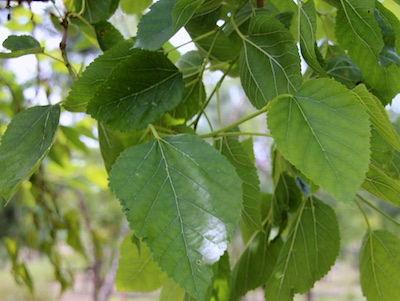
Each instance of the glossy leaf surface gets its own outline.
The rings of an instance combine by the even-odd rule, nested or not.
[[[333,80],[325,79],[307,81],[300,90],[292,97],[281,99],[272,106],[268,113],[268,125],[279,149],[283,156],[299,169],[306,176],[339,200],[348,202],[352,200],[362,183],[368,170],[369,160],[369,147],[370,127],[368,114],[364,110],[355,95]]]
[[[164,271],[191,295],[199,300],[204,299],[212,279],[212,270],[210,265],[216,262],[224,252],[241,216],[241,181],[231,164],[212,147],[194,136],[188,135],[179,135],[156,140],[146,144],[136,146],[124,152],[117,160],[110,174],[110,186],[120,200],[131,227],[137,236],[143,239],[153,253],[154,259]]]
[[[275,300],[286,301],[293,300],[293,293],[304,293],[311,289],[316,281],[323,277],[330,269],[339,253],[340,242],[338,225],[335,214],[332,208],[317,199],[308,199],[301,207],[292,224],[288,237],[281,250],[272,274],[266,284],[266,289],[265,296],[266,300]]]
[[[291,35],[284,25],[274,18],[267,15],[262,14],[254,16],[251,22],[248,37],[244,37],[243,44],[243,48],[240,58],[240,74],[242,86],[253,105],[259,109],[266,105],[273,98],[280,94],[295,92],[300,86],[302,81],[300,69],[300,61],[297,49]]]
[[[87,107],[87,112],[100,121],[104,123],[112,128],[127,131],[139,130],[147,127],[148,124],[155,121],[167,112],[173,109],[181,102],[181,98],[184,90],[184,84],[182,75],[174,65],[169,61],[167,57],[160,53],[147,51],[138,49],[133,49],[131,55],[122,63],[117,65],[106,80],[99,88],[90,102]]]
[[[0,148],[0,168],[1,172],[0,183],[0,193],[8,202],[23,180],[33,173],[42,159],[49,150],[53,142],[59,121],[60,108],[57,104],[53,106],[36,106],[21,112],[13,118],[2,138]]]
[[[148,292],[153,291],[161,287],[167,276],[159,268],[152,258],[152,254],[148,248],[143,242],[140,246],[140,253],[137,246],[134,245],[131,240],[132,232],[126,235],[120,246],[120,257],[116,274],[115,284],[118,291],[135,292]]]
[[[400,289],[400,241],[398,237],[391,233],[384,230],[379,230],[375,231],[370,231],[365,235],[359,257],[359,266],[361,277],[361,284],[362,290],[368,301],[390,301],[397,296]]]

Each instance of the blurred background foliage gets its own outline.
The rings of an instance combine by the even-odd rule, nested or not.
[[[97,122],[79,113],[63,112],[55,143],[37,171],[22,187],[9,204],[0,206],[0,300],[93,300],[115,299],[113,281],[118,258],[118,246],[128,229],[119,204],[107,188],[107,175],[98,146]],[[63,34],[61,23],[67,11],[74,12],[79,10],[72,0],[57,0],[46,2],[10,2],[11,8],[7,8],[7,1],[0,1],[0,43],[11,34],[20,35],[29,34],[36,38],[45,49],[46,55],[31,55],[9,60],[0,60],[0,137],[4,132],[7,125],[18,112],[34,105],[55,104],[65,99],[73,80],[64,63],[59,47]],[[337,210],[342,236],[342,255],[338,263],[325,280],[320,281],[312,293],[316,300],[363,300],[357,284],[357,254],[365,228],[363,217],[354,213],[357,209],[332,200],[330,204]],[[72,67],[78,74],[107,47],[106,39],[101,36],[101,30],[77,18],[71,18],[67,31],[68,41],[66,50]],[[248,103],[237,79],[227,78],[207,108],[207,115],[212,124],[229,123],[247,115],[254,110]],[[129,0],[121,0],[119,6],[109,20],[121,33],[125,39],[135,35],[138,18],[152,2],[147,0],[136,1],[134,6]],[[254,137],[254,149],[262,190],[271,194],[272,187],[270,159],[271,139],[264,137]],[[374,228],[385,228],[396,232],[395,226],[380,215],[371,212],[369,207],[364,207]],[[257,118],[244,125],[243,131],[266,131],[264,118]],[[221,76],[221,72],[209,72],[205,78],[208,96]],[[379,209],[400,222],[400,210],[379,201]],[[146,296],[120,295],[118,300],[157,300],[157,293]],[[239,254],[242,246],[239,234],[231,254]],[[208,123],[202,119],[199,125],[199,133],[208,131]],[[400,130],[400,122],[397,114],[389,108],[389,113]],[[257,300],[257,291],[248,295],[246,300]],[[333,292],[336,287],[342,287],[342,292]],[[223,117],[217,114],[220,104]],[[307,297],[300,296],[295,300],[302,300]],[[336,281],[335,285],[329,285],[329,281]],[[180,54],[174,51],[175,60]],[[12,277],[19,286],[11,282]]]

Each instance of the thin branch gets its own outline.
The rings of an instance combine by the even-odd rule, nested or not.
[[[59,46],[61,51],[62,56],[64,60],[64,62],[73,80],[77,80],[78,77],[75,71],[72,66],[69,62],[68,56],[66,50],[67,43],[68,27],[68,23],[69,25],[67,18],[68,18],[68,14],[66,14],[62,21],[60,23],[63,28],[63,34],[62,39]]]
[[[264,6],[264,1],[262,0],[257,0],[257,8],[263,8]]]

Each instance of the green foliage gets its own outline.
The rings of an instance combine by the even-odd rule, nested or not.
[[[51,20],[60,39],[60,50],[54,50],[43,40],[36,40],[36,30],[46,30],[39,17],[15,2],[11,21],[3,26],[12,30],[23,31],[23,35],[10,34],[3,43],[2,60],[33,54],[37,56],[35,77],[21,84],[2,61],[0,73],[0,171],[0,196],[16,210],[8,235],[18,234],[18,239],[4,238],[15,279],[34,293],[33,280],[19,250],[26,247],[37,250],[49,259],[62,292],[72,286],[73,274],[59,249],[60,245],[70,247],[95,274],[94,297],[102,295],[108,268],[113,274],[113,258],[117,252],[116,241],[122,240],[115,282],[117,290],[143,292],[161,289],[160,300],[238,300],[254,289],[263,288],[266,300],[294,300],[294,295],[308,292],[333,266],[339,254],[341,236],[336,211],[341,202],[359,209],[368,227],[359,255],[361,289],[368,300],[393,300],[400,295],[399,238],[384,228],[399,227],[396,217],[400,206],[400,140],[398,128],[385,108],[400,91],[400,24],[394,4],[372,0],[249,1],[245,0],[160,0],[155,2],[144,0],[65,0],[60,3],[52,1],[43,16]],[[184,52],[172,39],[184,27],[197,50]],[[272,150],[256,148],[261,137],[269,140]],[[124,213],[131,232],[122,239],[126,232],[120,224]],[[259,115],[264,126],[261,131],[253,126]],[[268,162],[260,162],[260,153],[269,153]],[[239,88],[243,93],[243,100],[236,101]],[[300,54],[308,67],[303,71]],[[237,107],[245,101],[250,109]],[[230,89],[232,81],[242,86]],[[112,198],[106,191],[111,191],[120,202]],[[272,167],[266,173],[262,166]]]

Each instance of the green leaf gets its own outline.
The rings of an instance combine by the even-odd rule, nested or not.
[[[372,87],[374,95],[375,93],[384,104],[390,103],[392,99],[400,90],[400,68],[393,64],[385,68],[380,65],[380,55],[385,45],[380,27],[374,17],[375,4],[380,13],[386,19],[391,18],[387,15],[392,14],[386,10],[376,0],[343,0],[338,10],[336,22],[336,33],[338,40],[342,46],[348,50],[350,56],[359,67],[368,86]]]
[[[133,146],[144,142],[148,142],[148,139],[144,131],[125,133],[118,130],[114,130],[101,123],[98,123],[99,142],[101,154],[107,171],[109,173],[112,167],[121,152]]]
[[[215,301],[228,300],[230,284],[231,272],[228,252],[225,252],[218,262],[213,265],[213,273],[214,275],[210,289],[210,294],[209,301]]]
[[[286,301],[293,300],[293,293],[304,293],[310,290],[316,281],[322,278],[330,269],[334,263],[339,253],[340,243],[340,239],[338,225],[335,213],[333,209],[318,199],[313,198],[304,202],[294,219],[288,237],[281,250],[272,274],[266,284],[265,296],[266,300],[273,300]]]
[[[353,90],[357,95],[370,116],[371,123],[376,129],[396,150],[400,151],[400,139],[399,135],[394,128],[384,107],[380,101],[374,95],[370,93],[364,85],[357,85]]]
[[[110,174],[110,186],[120,200],[131,228],[137,236],[143,239],[153,253],[153,258],[165,272],[191,295],[199,300],[203,300],[211,283],[212,270],[210,265],[216,262],[226,249],[239,221],[241,213],[241,181],[227,159],[219,154],[214,148],[195,136],[187,135],[175,135],[133,147],[123,153],[117,160]]]
[[[334,55],[327,60],[326,71],[330,77],[332,77],[339,82],[343,84],[348,88],[351,89],[358,84],[363,80],[361,71],[357,66],[348,56],[344,55]]]
[[[168,277],[166,281],[165,281],[160,294],[160,301],[178,301],[183,300],[183,299],[185,295],[185,291],[177,284],[173,281],[170,279]]]
[[[120,32],[110,23],[106,21],[102,21],[104,22],[99,22],[94,25],[98,42],[102,51],[106,51],[116,45],[120,42],[124,40],[124,39]]]
[[[398,180],[392,179],[382,167],[372,164],[371,164],[362,187],[370,193],[376,196],[382,200],[390,204],[395,206],[400,207],[400,181]]]
[[[0,178],[0,193],[8,202],[19,187],[23,180],[30,176],[36,169],[41,161],[49,150],[53,142],[59,121],[60,108],[57,104],[53,106],[36,106],[21,112],[13,118],[2,138],[0,149],[0,170],[2,170],[2,174]]]
[[[281,238],[277,238],[271,242],[269,242],[269,233],[263,232],[259,232],[247,247],[234,267],[232,274],[231,288],[229,300],[238,300],[249,291],[255,289],[260,286],[264,285],[271,275],[279,255],[279,253],[283,245],[283,242]]]
[[[268,102],[279,94],[295,92],[301,85],[302,80],[300,66],[300,60],[296,46],[291,35],[281,22],[267,15],[262,14],[254,16],[250,24],[250,35],[244,38],[243,42],[244,46],[240,58],[240,68],[241,82],[246,94],[254,106],[259,109],[265,106]]]
[[[129,57],[113,69],[109,77],[97,90],[87,107],[87,113],[99,121],[104,123],[112,128],[127,131],[139,130],[147,127],[148,124],[157,120],[165,113],[175,108],[181,101],[181,97],[184,90],[184,83],[182,75],[176,67],[162,53],[156,52],[151,52],[138,49],[134,49]]]
[[[369,160],[369,148],[370,126],[368,115],[355,95],[340,84],[333,80],[327,79],[318,79],[307,81],[295,95],[277,101],[268,112],[268,126],[282,155],[311,180],[341,201],[351,202],[362,183],[368,170]]]
[[[41,47],[39,42],[31,36],[25,35],[19,36],[11,35],[3,42],[2,46],[12,51],[25,50],[35,48],[39,48]]]
[[[388,231],[382,230],[378,230],[374,231],[369,231],[364,238],[359,257],[359,266],[361,277],[361,285],[363,294],[367,299],[369,301],[392,301],[395,296],[399,296],[400,292],[400,241],[398,237]]]
[[[184,77],[185,89],[182,97],[182,101],[171,113],[171,117],[178,119],[182,118],[188,120],[198,113],[203,107],[203,105],[206,99],[206,94],[203,82],[202,81],[202,65],[204,61],[204,57],[200,53],[196,51],[190,51],[182,56],[177,63],[178,68],[182,71]]]
[[[0,53],[0,59],[16,58],[24,55],[33,54],[44,53],[44,48],[40,46],[40,44],[37,40],[30,36],[24,35],[20,36],[10,35],[2,44],[4,48],[11,50],[11,53]]]
[[[140,253],[137,247],[131,242],[132,231],[125,236],[125,237],[120,246],[120,258],[118,262],[118,267],[116,274],[115,284],[118,291],[137,292],[148,292],[153,291],[161,287],[165,280],[166,276],[159,268],[155,262],[153,261],[151,252],[145,244],[141,244]]]
[[[309,66],[320,75],[325,76],[326,74],[325,70],[322,67],[317,57],[317,51],[319,51],[316,45],[317,40],[316,37],[316,15],[315,8],[313,0],[310,0],[306,2],[301,2],[300,7],[300,48],[303,56],[308,65]]]
[[[120,0],[120,7],[123,12],[127,14],[132,14],[141,15],[142,11],[144,10],[152,4],[152,0],[133,0],[135,1],[129,0]]]
[[[151,6],[151,10],[146,15],[142,17],[138,27],[137,39],[134,47],[136,47],[147,50],[158,50],[167,41],[183,26],[187,23],[204,1],[205,0],[160,0]]]
[[[126,40],[118,44],[94,60],[85,70],[82,75],[72,86],[64,105],[65,109],[74,112],[84,112],[88,103],[94,95],[97,90],[106,80],[110,75],[113,69],[120,63],[126,60],[135,51],[132,49],[134,41],[132,40]]]
[[[118,6],[119,0],[85,0],[85,8],[83,14],[83,18],[87,20],[90,24],[94,24],[102,21],[106,21],[114,12]],[[76,12],[80,11],[82,7],[82,0],[73,0],[76,8]]]
[[[242,218],[244,222],[250,229],[262,231],[261,212],[260,189],[259,187],[260,183],[255,165],[251,163],[248,155],[236,137],[223,137],[221,141],[217,141],[216,146],[235,168],[237,173],[242,180],[243,200],[243,205]]]

